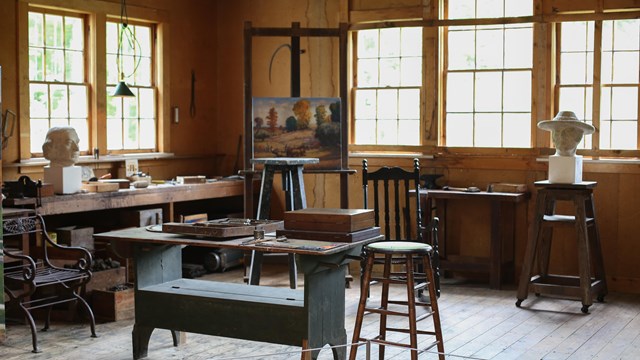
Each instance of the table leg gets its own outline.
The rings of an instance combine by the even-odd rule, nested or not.
[[[503,246],[502,237],[503,237],[501,224],[502,214],[501,203],[498,201],[491,201],[491,234],[490,257],[490,288],[495,289],[501,289],[502,269],[502,254]]]

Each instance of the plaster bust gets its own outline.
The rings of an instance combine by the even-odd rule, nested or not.
[[[552,137],[556,150],[556,155],[573,157],[576,153],[577,147],[585,134],[592,134],[596,129],[591,125],[577,119],[575,113],[571,111],[560,111],[553,120],[546,120],[538,123],[538,128],[552,132]]]
[[[78,146],[79,138],[75,129],[71,127],[54,127],[48,130],[44,144],[42,146],[44,157],[50,161],[50,165],[61,167],[72,166],[78,161],[79,155],[79,148]]]

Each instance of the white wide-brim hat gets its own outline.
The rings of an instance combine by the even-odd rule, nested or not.
[[[573,127],[578,128],[582,130],[584,134],[591,134],[595,131],[595,127],[585,122],[579,120],[573,111],[561,111],[551,120],[547,120],[541,121],[537,124],[538,128],[545,130],[550,131],[556,130],[568,127]]]

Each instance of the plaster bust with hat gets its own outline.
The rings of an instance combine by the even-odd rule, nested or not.
[[[563,156],[575,156],[577,147],[584,135],[592,134],[595,130],[593,126],[585,122],[578,120],[574,112],[570,111],[561,111],[551,120],[546,120],[538,123],[538,128],[552,132],[552,137],[556,150],[556,155]]]

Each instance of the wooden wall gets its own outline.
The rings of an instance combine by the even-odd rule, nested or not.
[[[348,22],[351,12],[374,9],[382,12],[431,4],[431,1],[401,0],[352,1],[342,0],[246,0],[226,1],[188,0],[128,0],[129,4],[166,10],[170,15],[171,43],[171,105],[181,107],[181,124],[171,125],[170,151],[178,155],[190,155],[190,160],[157,160],[144,163],[155,178],[167,178],[182,172],[229,175],[234,167],[238,141],[243,132],[243,27],[246,20],[258,27],[290,27],[292,22],[300,22],[302,27],[335,27],[342,21]],[[585,163],[584,180],[597,180],[596,202],[607,274],[611,290],[640,293],[640,244],[638,240],[640,209],[640,164],[636,162],[609,162],[601,160]],[[477,151],[470,149],[455,151],[431,146],[417,149],[424,172],[445,174],[438,183],[456,186],[477,186],[484,189],[489,182],[512,182],[528,184],[533,192],[532,182],[546,178],[547,163],[540,160],[549,149],[513,151]],[[337,44],[332,41],[303,39],[301,45],[305,52],[301,58],[302,96],[338,96]],[[289,55],[284,48],[275,56],[270,83],[268,74],[269,62],[276,48],[289,40],[285,38],[254,38],[253,57],[253,96],[289,96]],[[482,204],[456,207],[450,214],[449,225],[458,227],[452,233],[452,244],[466,255],[488,255],[488,208]],[[14,110],[17,106],[15,10],[16,0],[0,2],[0,11],[3,15],[0,25],[0,63],[3,67],[3,106]],[[309,207],[338,207],[339,177],[331,174],[304,175]],[[553,270],[563,273],[574,273],[577,267],[574,234],[562,232],[563,238],[554,243]],[[517,273],[521,264],[535,200],[535,192],[531,201],[515,210],[517,218],[515,248]],[[400,165],[410,168],[413,154],[381,157],[371,153],[360,154],[352,153],[349,166],[359,170],[362,157],[367,157],[371,167],[386,165]],[[17,140],[13,137],[3,159],[3,180],[13,180],[27,169],[8,166],[17,160]],[[359,173],[349,177],[350,207],[362,207],[362,199]],[[193,119],[188,118],[191,70],[196,72],[197,116]],[[536,104],[538,120],[546,119],[551,108],[544,90]],[[575,1],[539,1],[543,9],[566,8]],[[640,7],[640,1],[620,1],[604,1],[626,7]],[[533,72],[544,74],[548,70],[542,61]],[[547,137],[538,144],[548,142]]]

